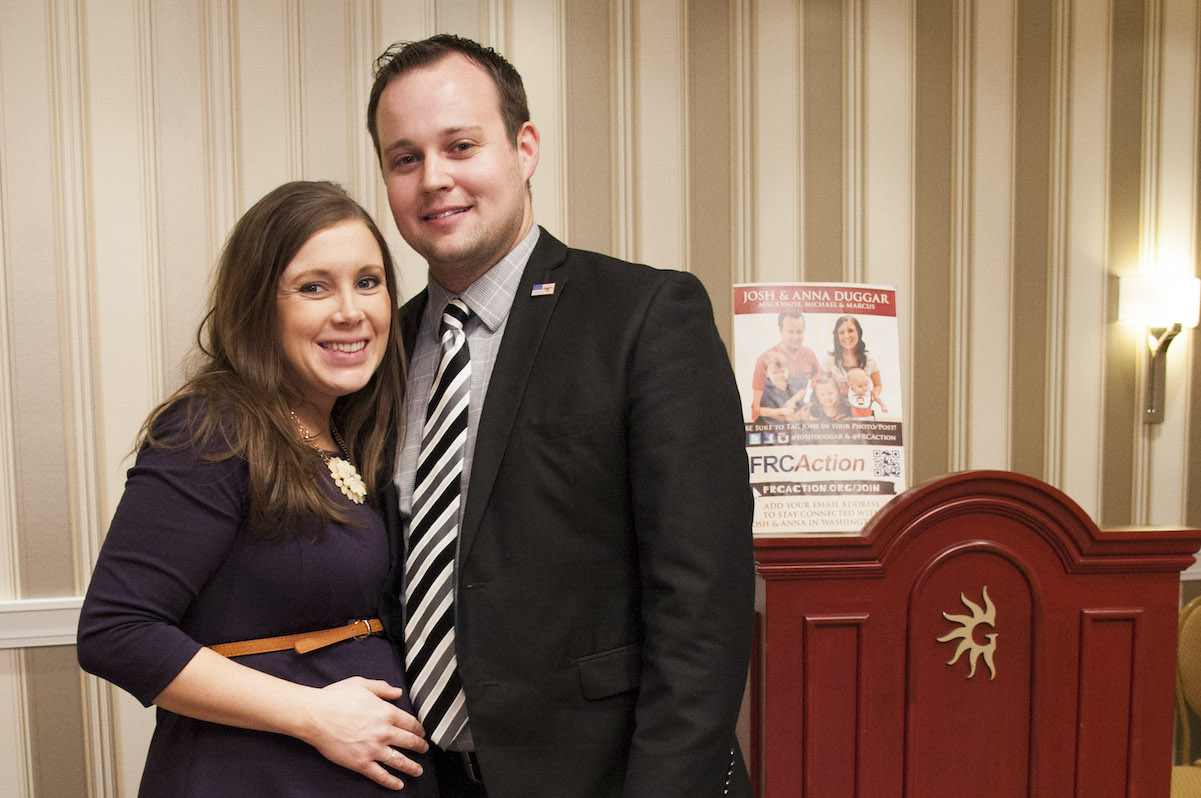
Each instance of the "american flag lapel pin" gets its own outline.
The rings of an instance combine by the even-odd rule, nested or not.
[[[555,288],[555,283],[542,283],[534,285],[531,291],[531,295],[532,297],[553,295]]]

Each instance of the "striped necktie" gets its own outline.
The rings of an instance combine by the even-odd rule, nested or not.
[[[444,747],[455,739],[467,721],[465,700],[457,668],[454,634],[453,576],[461,501],[460,483],[468,420],[471,367],[464,328],[471,310],[457,297],[446,306],[440,327],[441,357],[430,394],[417,464],[405,568],[406,646],[406,674],[417,715],[432,742]]]

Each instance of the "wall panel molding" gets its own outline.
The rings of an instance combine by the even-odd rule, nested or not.
[[[919,298],[913,289],[916,269],[915,244],[915,128],[917,123],[915,103],[916,9],[913,0],[873,0],[865,5],[863,69],[864,92],[863,175],[863,234],[864,282],[897,288],[899,341],[902,363],[913,364],[914,325]],[[907,423],[913,418],[914,381],[918,376],[914,367],[903,368],[902,384],[886,388],[888,398],[900,394]],[[905,449],[907,473],[913,474],[913,446]]]
[[[848,0],[843,7],[844,40],[843,45],[844,121],[843,126],[844,142],[843,181],[844,187],[843,212],[844,220],[844,279],[851,282],[865,282],[864,252],[866,248],[865,203],[865,144],[865,100],[864,77],[866,44],[865,39],[865,0]]]
[[[637,96],[635,77],[639,64],[635,8],[636,0],[615,0],[611,4],[611,34],[613,42],[613,73],[611,79],[614,124],[612,148],[615,167],[612,171],[613,184],[611,188],[615,209],[613,217],[614,228],[615,256],[632,261],[638,251],[637,224],[639,209],[635,177],[637,166],[637,157],[635,140]]]
[[[46,646],[74,645],[83,596],[57,598],[0,601],[0,649],[19,649]]]
[[[912,326],[913,356],[908,369],[913,374],[907,439],[923,442],[910,448],[911,476],[915,482],[951,471],[952,375],[946,366],[952,359],[949,338],[953,332],[951,283],[954,236],[953,220],[955,123],[954,112],[954,3],[949,0],[916,2],[914,18],[913,177],[911,185],[913,208],[913,255],[912,300],[914,309]]]
[[[71,523],[75,554],[72,587],[58,586],[58,592],[80,593],[87,581],[98,549],[104,467],[99,457],[98,397],[94,393],[98,347],[93,337],[94,324],[91,264],[95,262],[88,199],[90,154],[87,150],[89,120],[83,57],[85,36],[81,8],[72,2],[54,6],[53,39],[69,45],[54,48],[57,211],[59,264],[62,295],[62,319],[66,366],[67,456],[70,474]],[[53,689],[54,674],[33,672],[25,692],[30,715],[57,721],[31,723],[26,733],[34,788],[73,785],[77,787],[89,783],[89,773],[64,773],[54,775],[43,765],[54,739],[70,733],[79,743],[86,769],[91,770],[91,783],[109,791],[114,785],[107,707],[93,691],[77,695],[85,712],[72,718],[62,706],[49,706],[36,700],[39,695],[56,694],[67,700],[71,693]],[[144,36],[150,33],[149,9],[138,6],[137,31]],[[147,108],[140,106],[140,132],[146,133]],[[157,238],[150,236],[143,241],[144,251],[154,251]],[[148,190],[144,200],[152,206],[156,195]],[[161,360],[161,353],[147,365],[153,371]],[[146,147],[144,157],[153,158],[154,148]],[[60,757],[65,766],[73,757]]]
[[[1053,410],[1048,407],[1049,349],[1053,344],[1050,324],[1051,278],[1051,237],[1053,154],[1053,127],[1056,69],[1056,4],[1037,0],[1018,0],[1015,51],[1015,68],[1014,221],[1011,231],[1013,255],[1010,272],[1010,288],[1013,298],[1011,343],[1013,360],[1022,370],[1021,390],[1011,392],[1008,399],[1014,424],[1008,446],[1009,468],[1039,478],[1046,476],[1048,431]]]
[[[616,252],[615,233],[617,208],[613,196],[616,146],[611,12],[607,5],[567,1],[564,6],[566,52],[570,54],[564,64],[564,112],[566,145],[571,155],[564,159],[564,186],[568,204],[563,240],[579,248],[607,252]]]
[[[689,134],[687,119],[689,105],[687,19],[687,4],[681,0],[664,0],[657,3],[637,2],[633,7],[637,28],[634,78],[635,182],[637,207],[634,260],[660,267],[686,269],[690,259]]]
[[[15,398],[18,381],[15,370],[20,352],[13,349],[16,342],[12,327],[18,319],[11,309],[15,298],[11,280],[20,260],[18,227],[28,224],[18,209],[26,195],[25,183],[10,167],[28,154],[20,130],[28,135],[33,126],[17,126],[16,122],[29,112],[25,93],[35,81],[26,79],[22,66],[34,62],[42,43],[48,39],[46,12],[30,16],[31,6],[0,3],[0,599],[13,599],[21,594],[18,495],[17,408]],[[26,689],[23,664],[18,651],[0,651],[0,793],[20,798],[32,795]],[[20,74],[21,83],[14,86],[8,83]]]
[[[204,104],[206,143],[205,183],[209,186],[208,197],[209,216],[207,220],[208,236],[211,243],[207,253],[207,261],[215,264],[222,242],[238,218],[241,178],[238,151],[241,122],[236,99],[238,65],[236,56],[233,0],[211,0],[200,7],[203,23],[201,45],[205,55],[204,74]]]
[[[155,24],[156,5],[150,0],[135,0],[134,11],[136,18],[135,36],[138,148],[141,156],[139,165],[140,193],[143,207],[141,215],[144,221],[142,262],[147,264],[145,287],[146,293],[145,339],[147,343],[147,365],[149,382],[154,392],[148,399],[152,402],[166,393],[169,368],[164,362],[165,354],[162,333],[164,326],[164,299],[159,265],[164,263],[166,254],[160,233],[164,216],[159,181],[164,169],[160,156],[157,97],[157,46]],[[95,560],[93,556],[87,558],[88,567]]]
[[[95,312],[90,333],[95,343],[94,373],[99,471],[95,474],[102,497],[96,522],[83,528],[79,554],[80,584],[85,584],[99,547],[105,521],[119,497],[123,481],[123,459],[147,410],[161,397],[167,372],[164,336],[164,291],[159,272],[164,254],[165,227],[162,217],[162,163],[157,145],[156,99],[151,76],[155,69],[150,16],[156,12],[149,2],[127,0],[118,14],[114,3],[103,14],[91,9],[85,25],[87,41],[105,41],[105,47],[85,47],[89,100],[100,111],[88,117],[86,145],[90,152],[103,152],[105,157],[88,159],[89,204],[88,229]]]
[[[688,136],[686,181],[689,198],[688,255],[687,270],[699,277],[708,289],[719,334],[727,342],[731,342],[732,299],[732,275],[736,270],[739,218],[737,214],[737,161],[733,145],[737,123],[737,53],[730,8],[726,0],[694,0],[689,4],[686,22],[688,103],[686,121]]]
[[[730,11],[731,93],[732,120],[731,125],[731,198],[733,214],[730,280],[732,284],[752,281],[757,257],[754,220],[757,213],[754,186],[755,160],[754,53],[756,52],[754,3],[736,3]]]
[[[487,18],[486,23],[486,29],[490,41],[496,43],[503,43],[506,48],[511,46],[510,36],[513,29],[513,22],[511,18],[511,4],[505,0],[488,0],[486,7]]]
[[[294,10],[295,0],[274,0],[274,2],[238,3],[234,6],[237,16],[232,27],[236,33],[237,62],[236,85],[241,142],[239,168],[241,183],[236,214],[240,213],[269,190],[285,180],[303,177],[301,152],[297,139],[302,133],[297,97],[299,77],[295,68],[295,47],[290,42],[297,34]]]
[[[967,468],[969,450],[970,392],[971,363],[969,349],[969,335],[963,333],[972,328],[971,306],[972,280],[971,259],[974,253],[975,241],[972,182],[975,176],[975,118],[973,97],[976,80],[975,6],[971,3],[959,3],[954,6],[952,25],[953,74],[952,81],[952,133],[951,202],[952,224],[950,267],[951,330],[950,341],[950,413],[948,417],[949,465],[951,472]]]
[[[301,0],[285,0],[281,3],[282,57],[280,65],[287,90],[283,93],[285,114],[283,119],[286,144],[288,175],[305,175],[308,154],[304,134],[306,79],[307,75],[302,57],[305,47]],[[242,210],[251,204],[267,189],[245,199]]]
[[[1104,272],[1113,276],[1137,271],[1141,268],[1143,184],[1143,119],[1147,36],[1144,3],[1114,2],[1109,7],[1110,24],[1107,137],[1108,159],[1105,165],[1108,183]],[[1108,324],[1105,331],[1103,456],[1100,477],[1102,482],[1100,523],[1107,524],[1136,523],[1136,486],[1141,478],[1141,376],[1145,367],[1145,350],[1142,337],[1122,324]],[[1116,296],[1111,297],[1107,310],[1107,321],[1116,318]]]
[[[351,144],[351,169],[348,190],[372,214],[381,230],[385,229],[387,218],[379,213],[389,213],[386,201],[381,207],[373,201],[378,197],[377,185],[382,185],[379,165],[366,125],[367,102],[371,85],[374,62],[383,49],[379,42],[378,17],[373,3],[350,5],[347,9],[348,44],[347,87],[349,111],[347,123],[349,140]]]
[[[1063,452],[1066,405],[1066,385],[1058,376],[1064,373],[1069,355],[1066,350],[1067,252],[1069,229],[1069,158],[1071,93],[1070,72],[1072,13],[1070,0],[1055,0],[1052,11],[1051,88],[1053,111],[1051,116],[1050,195],[1048,249],[1048,337],[1045,385],[1048,416],[1045,432],[1043,480],[1062,485],[1066,467]]]
[[[53,47],[55,86],[55,136],[58,274],[62,295],[62,314],[59,321],[62,328],[64,347],[67,445],[67,453],[71,523],[77,539],[94,540],[100,514],[96,476],[103,469],[97,457],[96,397],[92,393],[96,349],[92,338],[91,243],[89,239],[89,214],[87,193],[79,189],[88,185],[86,140],[87,106],[81,60],[82,42],[80,10],[73,2],[53,5],[53,38],[74,46]],[[68,584],[37,587],[38,592],[78,593],[90,573],[91,552],[86,549],[82,560],[77,557]]]
[[[1159,237],[1160,194],[1159,187],[1162,113],[1161,109],[1162,51],[1163,45],[1162,0],[1147,0],[1144,4],[1144,23],[1141,187],[1139,261],[1139,271],[1154,271]],[[1140,423],[1134,441],[1133,523],[1149,524],[1153,497],[1152,474],[1153,446],[1151,437],[1161,431]],[[1142,407],[1145,402],[1145,380],[1140,378],[1137,382],[1137,406]],[[1141,359],[1139,374],[1145,373],[1146,347],[1139,347]]]
[[[849,221],[846,217],[848,187],[845,182],[849,152],[846,145],[847,105],[848,99],[846,65],[847,21],[841,5],[821,2],[801,3],[802,36],[800,43],[801,89],[804,109],[801,124],[803,162],[802,171],[804,194],[801,202],[803,226],[802,273],[806,281],[840,281],[845,279],[846,247]]]
[[[13,340],[11,326],[14,321],[9,309],[12,297],[10,286],[10,270],[17,266],[10,248],[12,238],[10,231],[14,223],[10,213],[23,187],[10,183],[3,167],[19,154],[10,146],[15,142],[4,133],[8,110],[5,103],[5,75],[16,75],[15,59],[4,58],[14,52],[3,31],[16,29],[16,24],[7,17],[7,8],[0,5],[0,530],[10,530],[9,534],[0,534],[0,592],[0,598],[14,598],[20,594],[18,563],[18,536],[10,532],[18,529],[17,498],[17,473],[14,396],[15,392]]]
[[[966,265],[969,332],[963,368],[968,381],[965,387],[964,468],[1008,468],[1008,443],[1013,422],[1007,397],[1015,388],[1014,375],[1020,372],[1013,360],[1011,348],[1012,297],[1009,276],[1013,256],[1014,166],[1016,85],[1014,64],[1017,18],[1017,3],[1008,1],[974,5],[972,32],[973,41],[972,138],[972,177],[970,187],[970,237],[968,261]]]
[[[1201,399],[1195,388],[1201,368],[1201,356],[1197,355],[1196,338],[1189,345],[1188,369],[1182,376],[1187,386],[1184,407],[1184,417],[1190,420],[1183,436],[1185,442],[1184,479],[1181,499],[1184,505],[1180,514],[1186,524],[1201,525],[1201,468],[1195,464],[1201,457],[1201,413],[1195,410]],[[1201,209],[1196,208],[1201,201],[1201,162],[1201,133],[1194,133],[1193,167],[1194,185],[1199,186],[1199,190],[1191,192],[1190,203],[1193,208],[1193,248],[1191,252],[1194,274],[1201,274]],[[1192,70],[1196,80],[1193,86],[1193,120],[1201,111],[1201,65]],[[1193,25],[1193,57],[1201,60],[1197,51],[1201,46],[1201,3],[1196,8]],[[1189,256],[1185,254],[1184,262],[1188,264]]]
[[[34,794],[32,781],[33,767],[29,742],[30,738],[29,721],[27,711],[27,687],[25,679],[23,660],[19,651],[3,649],[0,653],[0,765],[0,792],[13,798],[28,798]]]
[[[752,4],[751,35],[754,45],[749,55],[751,119],[747,132],[751,138],[746,158],[750,172],[753,214],[748,231],[753,255],[748,267],[748,280],[767,282],[788,282],[802,279],[802,257],[804,237],[803,126],[804,109],[800,62],[804,23],[799,4],[788,0],[758,0]]]
[[[438,27],[438,0],[374,0],[378,28],[377,55],[393,43],[420,39],[444,30]],[[376,193],[374,216],[388,242],[399,277],[402,294],[407,298],[426,288],[427,270],[424,261],[403,241],[392,219],[382,180],[377,175],[375,179]],[[369,91],[369,85],[362,90]]]
[[[1158,6],[1159,22],[1151,32],[1160,37],[1158,60],[1160,72],[1154,103],[1159,116],[1156,173],[1160,176],[1156,184],[1154,246],[1150,258],[1155,271],[1196,276],[1198,265],[1193,255],[1197,250],[1199,215],[1198,195],[1201,185],[1198,168],[1199,126],[1198,84],[1201,79],[1198,30],[1199,9],[1196,0],[1169,0]],[[1179,350],[1171,349],[1167,364],[1167,390],[1164,424],[1151,435],[1146,491],[1148,495],[1147,524],[1173,524],[1187,510],[1188,460],[1187,440],[1189,412],[1193,405],[1189,366],[1197,341],[1196,332],[1180,336],[1175,343],[1185,344]]]
[[[566,15],[562,0],[512,0],[505,5],[513,19],[507,33],[511,43],[507,56],[522,75],[529,100],[531,117],[541,135],[539,163],[533,179],[535,220],[554,235],[562,237],[569,226],[567,193],[565,183],[569,151],[565,71],[568,57],[566,50]]]
[[[1112,65],[1112,14],[1109,2],[1099,10],[1096,3],[1075,1],[1072,8],[1070,77],[1071,83],[1068,194],[1069,217],[1066,246],[1065,346],[1064,381],[1066,385],[1105,385],[1105,335],[1108,280],[1102,268],[1109,262],[1108,199],[1111,190],[1108,121],[1110,117],[1109,93]],[[1104,390],[1089,396],[1066,396],[1061,458],[1065,466],[1060,486],[1095,519],[1101,518],[1102,482],[1099,469],[1090,470],[1073,467],[1075,462],[1102,462],[1105,416]]]

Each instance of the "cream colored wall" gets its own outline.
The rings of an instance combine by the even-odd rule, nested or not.
[[[1058,484],[1101,523],[1201,524],[1201,421],[1191,413],[1201,368],[1190,333],[1170,348],[1166,423],[1142,426],[1139,333],[1114,323],[1114,273],[1153,268],[1197,271],[1201,18],[1197,0],[688,0],[209,0],[0,0],[0,665],[0,795],[133,795],[151,714],[74,668],[70,621],[121,487],[132,437],[148,408],[176,382],[203,304],[209,268],[232,221],[265,190],[292,178],[334,178],[386,223],[408,294],[424,282],[422,264],[393,233],[362,123],[371,61],[386,43],[447,29],[497,45],[524,74],[544,147],[533,190],[538,221],[573,244],[699,274],[712,293],[719,327],[730,332],[730,284],[743,281],[848,280],[894,285],[899,291],[910,473],[918,480],[965,468],[1009,468]]]

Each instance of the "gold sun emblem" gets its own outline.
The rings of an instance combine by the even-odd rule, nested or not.
[[[961,625],[960,627],[937,639],[937,642],[949,642],[959,637],[960,643],[953,657],[946,664],[953,665],[965,651],[969,653],[969,672],[967,678],[973,678],[978,659],[982,656],[991,674],[990,679],[995,679],[996,672],[994,661],[997,633],[983,635],[988,642],[984,644],[977,643],[973,636],[975,628],[982,623],[995,628],[995,608],[985,586],[982,590],[984,609],[968,599],[961,592],[961,602],[971,610],[971,615],[957,615],[942,613],[947,620]]]

